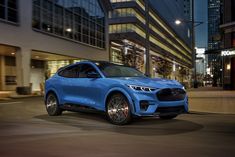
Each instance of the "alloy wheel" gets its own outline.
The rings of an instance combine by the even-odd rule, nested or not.
[[[47,96],[46,103],[46,109],[49,115],[52,116],[60,115],[62,112],[63,111],[59,108],[57,98],[54,94],[50,94]]]
[[[107,105],[107,112],[108,116],[112,123],[117,124],[124,124],[128,122],[129,122],[130,116],[130,110],[129,105],[126,99],[123,95],[119,94],[112,96]]]

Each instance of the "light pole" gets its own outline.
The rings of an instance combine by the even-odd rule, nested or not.
[[[197,21],[194,20],[194,0],[192,0],[192,20],[182,20],[176,19],[175,22],[176,25],[179,25],[183,23],[191,23],[191,27],[193,28],[190,29],[190,33],[192,37],[191,44],[192,52],[192,56],[194,63],[193,61],[194,67],[194,80],[193,84],[194,88],[198,88],[197,76],[196,67],[196,59],[195,44],[195,27],[199,26],[199,25],[203,24],[203,22]]]
[[[149,12],[149,4],[148,0],[145,0],[145,10],[146,24],[147,28],[146,26],[146,33],[145,48],[146,48],[145,51],[145,62],[146,60],[145,67],[145,74],[150,77],[151,77],[150,64],[151,61],[150,60],[151,55],[150,54],[150,48],[149,35],[150,37],[149,33],[150,35],[149,30],[149,15],[150,17]]]

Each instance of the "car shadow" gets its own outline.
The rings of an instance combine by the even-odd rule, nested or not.
[[[166,120],[162,120],[156,117],[135,118],[131,124],[121,126],[113,125],[108,122],[103,114],[92,113],[74,112],[66,112],[61,116],[55,116],[57,117],[48,116],[47,114],[43,115],[39,115],[34,117],[35,118],[47,121],[61,124],[74,127],[87,131],[104,131],[123,134],[142,136],[147,136],[168,135],[181,134],[201,130],[204,126],[191,121],[190,121],[179,119]]]

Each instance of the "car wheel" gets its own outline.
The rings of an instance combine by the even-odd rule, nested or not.
[[[110,122],[117,125],[123,125],[129,123],[131,120],[131,116],[130,105],[126,97],[121,94],[115,94],[110,97],[111,98],[107,101],[106,110],[106,114]]]
[[[50,116],[54,116],[61,115],[62,113],[62,109],[60,108],[59,107],[57,98],[55,94],[51,93],[49,94],[48,95],[46,99],[46,103],[45,106],[46,104],[46,109],[48,113]]]
[[[175,114],[173,115],[166,115],[162,116],[164,115],[160,116],[162,115],[158,116],[162,119],[166,120],[171,119],[173,119],[178,116]]]

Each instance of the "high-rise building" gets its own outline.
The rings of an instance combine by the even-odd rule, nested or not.
[[[223,0],[222,7],[223,10],[222,23],[220,26],[222,34],[222,38],[223,48],[220,53],[221,53],[222,57],[223,69],[223,85],[225,89],[235,89],[235,10],[235,1],[233,0]]]
[[[192,20],[192,0],[184,0],[183,4],[184,6],[183,5],[184,11],[184,15],[186,19],[191,20]],[[175,0],[177,1],[179,0]]]
[[[221,0],[208,0],[208,50],[220,49],[220,31],[219,27],[221,20],[221,8],[220,10],[221,4]]]
[[[221,69],[222,65],[221,55],[217,53],[218,51],[221,47],[221,37],[220,30],[219,26],[221,22],[221,0],[208,0],[208,52],[207,50],[208,61],[207,68],[211,70],[212,84],[214,86],[221,86],[222,84],[222,73],[220,69]]]
[[[192,38],[190,32],[191,27],[192,25],[191,20],[192,22],[192,13],[191,15],[192,9],[192,0],[149,0],[149,1],[154,9],[155,8],[158,13],[168,24],[187,45],[191,46],[192,42],[191,40]],[[182,22],[180,25],[176,25],[175,22],[176,20],[180,20]]]
[[[192,51],[191,46],[187,43],[192,39],[186,30],[186,35],[182,36],[172,28],[168,21],[170,19],[165,18],[164,14],[160,14],[155,5],[157,1],[141,0],[111,0],[113,10],[109,14],[109,22],[110,44],[111,61],[128,64],[136,67],[140,70],[155,77],[157,76],[170,78],[179,80],[179,81],[188,83],[190,79],[189,76],[192,66]],[[165,12],[170,11],[171,8],[165,9]],[[175,19],[170,20],[174,23]],[[162,3],[158,0],[159,5]]]
[[[39,90],[44,87],[41,85],[47,77],[49,77],[55,73],[59,67],[84,59],[85,60],[109,60],[108,24],[107,22],[108,12],[111,8],[111,4],[109,0],[25,0],[1,0],[0,3],[0,90],[13,90],[17,87],[24,87],[28,90],[30,85],[33,91]]]

